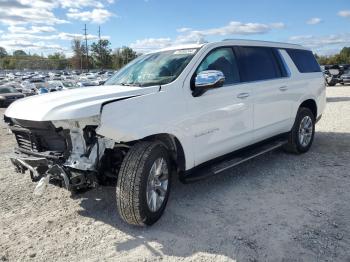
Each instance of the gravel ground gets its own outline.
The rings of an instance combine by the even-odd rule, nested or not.
[[[28,175],[21,175],[14,172],[8,157],[14,145],[13,137],[7,133],[5,125],[0,123],[0,261],[153,261],[195,261],[199,260],[222,261],[350,261],[350,86],[328,87],[328,104],[326,112],[317,126],[317,132],[312,149],[307,154],[300,156],[285,154],[280,150],[262,156],[237,167],[223,175],[188,185],[175,182],[165,214],[157,224],[148,228],[134,228],[123,223],[116,212],[115,187],[101,187],[79,195],[74,196],[62,189],[51,186],[43,197],[33,197],[34,185]]]

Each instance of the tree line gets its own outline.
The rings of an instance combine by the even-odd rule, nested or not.
[[[70,69],[75,70],[80,70],[101,69],[99,70],[110,69],[117,70],[134,59],[139,55],[135,51],[128,47],[117,48],[113,51],[109,40],[100,40],[91,44],[87,49],[80,39],[73,39],[71,48],[73,52],[73,56],[68,58],[63,52],[56,52],[45,57],[42,55],[26,53],[24,50],[15,50],[12,54],[8,53],[6,49],[0,46],[0,70],[21,70],[25,69],[36,70],[66,70]]]
[[[68,59],[64,53],[57,52],[46,57],[35,54],[33,55],[22,50],[17,50],[10,54],[2,47],[0,47],[0,70],[20,70],[24,69],[37,70],[59,70],[70,69],[79,70],[100,69],[112,69],[117,70],[134,59],[139,55],[132,49],[128,47],[117,48],[113,51],[109,40],[102,39],[91,44],[91,46],[87,48],[82,41],[78,39],[73,39],[71,47],[74,55]],[[314,54],[320,65],[350,64],[350,47],[345,47],[338,53],[333,55],[325,56]]]
[[[350,47],[345,47],[338,53],[333,55],[327,56],[322,56],[315,54],[315,56],[318,61],[320,65],[333,65],[346,64],[350,64]]]

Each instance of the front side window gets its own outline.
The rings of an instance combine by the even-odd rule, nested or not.
[[[239,50],[240,55],[240,59],[239,63],[242,75],[242,81],[246,82],[272,79],[279,78],[283,76],[278,62],[272,48],[260,47],[240,47]]]
[[[213,51],[207,55],[200,65],[196,71],[196,75],[197,74],[203,71],[210,70],[216,70],[220,71],[224,74],[225,78],[224,85],[228,85],[236,83],[240,81],[236,58],[233,52],[232,48],[218,48]]]
[[[124,67],[106,82],[105,85],[114,85],[137,86],[145,87],[155,85],[162,85],[170,83],[176,79],[192,59],[198,50],[199,49],[181,49],[177,50],[166,51],[148,54],[142,56],[136,59]]]

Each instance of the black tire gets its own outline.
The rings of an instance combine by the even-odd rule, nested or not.
[[[298,154],[306,153],[310,148],[313,142],[315,131],[315,117],[309,108],[300,107],[298,111],[293,127],[289,134],[288,139],[288,143],[284,146],[284,150],[287,152],[291,153]],[[312,129],[311,138],[307,145],[303,145],[300,141],[299,136],[299,131],[302,120],[308,116],[312,121]]]
[[[171,182],[171,164],[168,152],[162,144],[158,142],[140,142],[131,147],[124,159],[119,172],[117,184],[117,201],[118,211],[122,219],[129,224],[141,226],[150,225],[154,224],[162,215],[166,206],[169,197]],[[163,158],[167,164],[168,172],[168,185],[164,200],[160,207],[156,212],[152,212],[147,203],[147,186],[151,168],[155,161],[160,158]]]

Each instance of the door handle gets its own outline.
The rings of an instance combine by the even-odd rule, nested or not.
[[[241,99],[245,99],[245,98],[249,97],[249,93],[241,93],[237,95],[237,98]]]
[[[288,87],[286,86],[283,86],[279,87],[279,90],[282,91],[287,91],[288,89]]]

